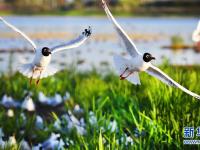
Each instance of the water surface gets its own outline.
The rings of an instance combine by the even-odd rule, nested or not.
[[[78,36],[83,30],[89,26],[92,27],[93,34],[89,40],[85,44],[78,48],[62,52],[55,54],[51,63],[56,67],[61,69],[67,67],[72,67],[72,63],[76,65],[78,70],[89,70],[94,67],[100,69],[107,68],[114,69],[112,56],[116,54],[128,57],[127,53],[124,53],[123,45],[120,43],[116,33],[110,21],[105,17],[68,17],[64,16],[60,17],[40,16],[8,16],[6,19],[30,36],[39,47],[47,46],[50,47],[58,45],[68,41]],[[200,64],[200,54],[196,53],[191,49],[174,52],[169,49],[161,49],[162,46],[170,45],[171,36],[176,35],[182,36],[186,44],[192,45],[193,44],[191,36],[193,31],[196,27],[199,18],[170,18],[166,17],[156,18],[133,18],[127,17],[129,18],[116,18],[125,30],[131,37],[141,52],[149,52],[157,58],[154,64],[161,64],[164,59],[168,59],[171,64],[185,65]],[[22,63],[30,62],[33,58],[33,54],[29,52],[32,50],[30,46],[26,41],[11,30],[7,28],[4,24],[0,23],[0,48],[8,51],[12,49],[16,50],[23,49],[27,50],[27,52],[10,54],[11,53],[0,53],[0,65],[1,63],[0,71],[3,72],[7,71],[9,67],[9,63],[11,63],[14,70]]]

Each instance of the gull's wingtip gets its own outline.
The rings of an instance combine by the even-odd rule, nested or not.
[[[91,31],[92,31],[92,27],[90,26],[88,26],[88,30]]]
[[[91,36],[92,32],[92,29],[90,25],[87,29],[86,28],[82,34],[87,37]]]
[[[91,36],[92,32],[92,27],[90,26],[88,26],[88,29],[86,29],[88,33],[88,36]]]
[[[103,0],[101,0],[102,3],[102,7],[105,8],[106,6],[106,2]]]
[[[194,97],[197,99],[200,100],[200,96],[199,95]]]
[[[200,30],[200,19],[197,26],[197,30]]]

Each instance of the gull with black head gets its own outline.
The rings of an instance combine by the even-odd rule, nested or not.
[[[35,56],[32,62],[28,64],[24,64],[19,67],[19,72],[23,74],[25,76],[29,78],[30,78],[30,84],[32,81],[32,79],[37,79],[36,84],[38,84],[41,78],[42,78],[53,75],[54,74],[58,71],[54,68],[49,65],[52,55],[53,54],[60,51],[79,47],[81,45],[86,41],[91,34],[91,28],[85,29],[79,37],[69,42],[62,45],[56,46],[51,48],[47,47],[45,47],[37,48],[36,44],[25,34],[17,28],[11,24],[1,17],[0,16],[0,21],[1,21],[10,28],[18,33],[26,39],[32,46],[34,50],[35,54]]]
[[[125,46],[126,51],[130,54],[132,59],[129,60],[117,55],[114,56],[114,62],[116,67],[119,72],[121,81],[122,80],[127,79],[127,80],[136,85],[140,85],[139,71],[140,72],[145,72],[157,78],[166,84],[180,89],[186,93],[200,100],[200,96],[190,91],[182,86],[172,79],[158,68],[151,64],[151,61],[155,59],[150,53],[147,53],[141,54],[136,47],[136,46],[130,38],[125,32],[115,19],[108,8],[104,0],[102,0],[102,5],[108,17],[112,22],[118,34]]]

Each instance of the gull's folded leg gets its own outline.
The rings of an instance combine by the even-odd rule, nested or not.
[[[127,67],[120,76],[120,78],[123,78],[123,76],[126,72],[126,70],[127,72],[129,68]]]
[[[29,81],[30,85],[32,84],[32,76]]]
[[[33,67],[31,79],[30,77],[30,86],[32,83],[33,78],[35,71],[35,67]]]
[[[40,78],[36,81],[36,85],[38,85],[39,84]]]
[[[134,73],[131,71],[130,71],[127,76],[120,76],[120,80],[123,80],[127,78],[132,74]]]
[[[42,72],[42,70],[40,70],[39,78],[37,79],[36,84],[37,86],[39,84]]]
[[[120,77],[124,75],[129,68],[127,67],[124,71],[120,76]]]

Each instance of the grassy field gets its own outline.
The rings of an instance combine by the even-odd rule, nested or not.
[[[105,14],[103,10],[95,9],[81,9],[79,10],[60,11],[55,11],[47,12],[49,11],[45,12],[31,13],[16,12],[8,11],[1,11],[0,9],[0,14],[1,16],[18,15],[22,15],[23,17],[23,15],[27,16],[25,15],[46,16],[95,16],[93,17],[98,16],[105,16]],[[113,11],[113,14],[118,16],[151,16],[150,14],[148,15],[147,13],[145,14],[138,14],[127,12],[125,12]],[[175,14],[174,16],[176,16]]]
[[[0,107],[0,126],[6,136],[15,135],[18,145],[11,148],[15,149],[19,148],[21,139],[26,139],[31,146],[42,142],[48,138],[52,132],[60,133],[63,140],[69,139],[73,141],[68,147],[70,149],[112,149],[110,150],[122,149],[196,149],[200,147],[194,146],[183,146],[183,127],[187,126],[196,127],[200,126],[200,101],[197,100],[177,89],[167,86],[158,80],[143,73],[141,75],[141,86],[135,86],[126,81],[120,81],[118,77],[111,72],[104,76],[98,74],[95,70],[87,73],[79,73],[72,69],[59,72],[54,76],[42,80],[39,86],[29,85],[29,80],[19,74],[9,75],[2,75],[0,78],[0,97],[7,94],[19,100],[24,100],[24,90],[33,91],[33,99],[37,105],[38,97],[38,92],[42,91],[45,95],[52,96],[57,92],[64,96],[66,91],[69,91],[71,98],[63,104],[62,108],[53,108],[46,111],[42,111],[43,108],[37,107],[37,111],[33,113],[24,112],[27,117],[26,124],[22,121],[20,115],[24,110],[19,109],[15,109],[15,116],[10,118],[6,116],[6,108]],[[162,69],[174,79],[183,85],[196,93],[200,93],[200,66],[188,67],[174,67],[164,63],[160,68]],[[69,110],[73,111],[75,104],[80,105],[84,112],[78,114],[77,118],[83,117],[86,123],[85,127],[86,131],[85,135],[78,134],[75,129],[68,131],[60,130],[56,129],[53,125],[55,121],[60,115],[65,113]],[[45,120],[45,130],[35,128],[35,114],[40,114]],[[96,119],[96,123],[90,123],[91,111],[93,112]],[[110,127],[110,122],[116,122],[115,127]],[[68,126],[67,123],[62,126]]]
[[[0,15],[3,16],[13,16],[11,15],[25,16],[29,15],[30,16],[85,16],[100,17],[105,16],[105,14],[103,10],[95,9],[79,9],[81,10],[75,9],[77,10],[61,11],[55,11],[37,12],[25,12],[27,13],[21,12],[14,12],[7,10],[9,11],[1,11],[0,9]],[[185,14],[181,13],[161,13],[156,11],[154,12],[147,12],[143,11],[139,12],[128,12],[124,11],[112,10],[113,15],[117,16],[126,17],[152,17],[150,16],[157,17],[194,17],[199,17],[199,14],[197,13],[189,13]]]

